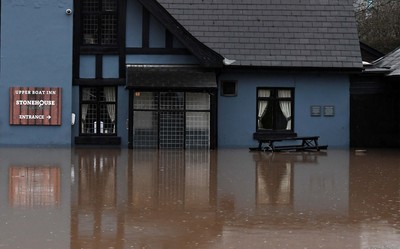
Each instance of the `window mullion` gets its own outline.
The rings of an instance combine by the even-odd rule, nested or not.
[[[100,122],[101,122],[100,117],[101,116],[100,109],[101,102],[100,99],[100,91],[101,87],[97,87],[99,88],[96,88],[96,122],[97,120],[96,125],[96,134],[99,134],[100,132],[100,125],[101,127]]]

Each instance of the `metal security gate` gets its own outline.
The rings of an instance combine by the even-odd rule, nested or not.
[[[159,115],[159,148],[184,148],[184,134],[185,126],[184,117],[184,113],[180,112],[175,113],[173,112],[160,112]]]
[[[132,100],[133,122],[131,122],[132,135],[132,148],[210,148],[211,120],[211,95],[206,92],[146,92],[136,91],[132,93]]]

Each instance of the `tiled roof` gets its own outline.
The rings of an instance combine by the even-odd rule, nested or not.
[[[391,71],[386,75],[391,76],[400,76],[400,47],[372,63],[375,68],[387,68]]]
[[[231,65],[250,66],[285,67],[312,67],[335,68],[362,68],[362,62],[352,0],[157,0],[174,18],[198,40],[227,59],[236,61]]]

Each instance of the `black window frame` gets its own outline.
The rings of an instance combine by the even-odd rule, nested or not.
[[[105,136],[103,137],[112,136],[117,136],[118,132],[118,95],[118,87],[114,86],[80,86],[79,107],[79,136]],[[100,126],[101,118],[101,114],[100,105],[106,105],[109,104],[115,104],[115,121],[114,119],[115,133],[102,133]],[[96,105],[96,133],[82,133],[82,104]],[[110,87],[114,88],[115,92],[115,101],[102,101],[100,97],[101,89],[104,89],[106,87]],[[83,88],[92,88],[96,89],[96,100],[83,100]]]
[[[93,1],[97,1],[98,9],[96,10],[87,10],[84,8],[85,0],[79,1],[80,5],[81,27],[80,42],[81,46],[110,47],[114,48],[119,46],[119,18],[118,11],[120,6],[118,0],[90,0]],[[85,18],[89,18],[91,16],[95,18],[93,18],[97,23],[97,31],[94,33],[97,37],[97,42],[95,42],[96,39],[94,38],[93,42],[89,42],[90,37],[86,38],[85,37],[86,34],[90,35],[91,33],[85,33]],[[104,27],[103,22],[105,22],[108,17],[114,17],[114,27],[111,33],[104,33]],[[103,8],[103,4],[107,1],[114,1],[115,9],[110,10],[110,9]],[[105,36],[111,36],[112,42],[105,42]]]
[[[255,127],[257,133],[290,134],[294,134],[294,106],[295,102],[294,95],[295,93],[294,88],[286,87],[256,87],[256,118]],[[279,105],[279,101],[291,101],[291,118],[290,116],[291,124],[291,129],[277,129],[277,123],[273,122],[273,129],[260,129],[258,124],[259,120],[259,101],[263,101],[261,100],[267,101],[274,106],[274,110],[280,109]],[[286,98],[278,96],[278,90],[290,90],[291,96]],[[272,94],[268,97],[259,97],[259,90],[270,90]],[[277,120],[278,113],[273,112],[273,120]]]
[[[231,80],[223,80],[225,81],[221,81],[221,96],[228,97],[233,97],[237,96],[237,81]]]

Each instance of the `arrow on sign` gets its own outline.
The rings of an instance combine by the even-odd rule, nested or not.
[[[49,116],[48,114],[47,119],[50,120],[51,118],[50,114]]]

